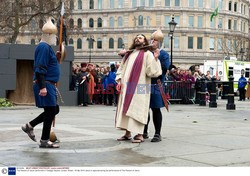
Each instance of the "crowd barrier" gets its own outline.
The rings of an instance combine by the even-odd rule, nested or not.
[[[164,90],[167,97],[168,101],[177,101],[185,103],[193,103],[194,105],[195,93],[195,84],[189,81],[164,81]]]

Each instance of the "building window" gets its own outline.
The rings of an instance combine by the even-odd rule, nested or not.
[[[69,46],[73,46],[74,42],[72,38],[70,38],[69,41]]]
[[[178,37],[174,37],[174,48],[179,48],[180,46],[180,38]]]
[[[189,0],[188,3],[189,7],[194,7],[194,0]]]
[[[114,40],[115,39],[111,38],[109,40],[109,49],[113,49],[114,47]]]
[[[169,27],[169,24],[168,24],[170,21],[170,16],[165,16],[165,26],[168,27]]]
[[[97,27],[102,27],[102,19],[100,18],[98,18],[97,22],[97,24],[98,22]]]
[[[98,9],[102,9],[102,0],[98,0]]]
[[[164,48],[169,48],[169,37],[164,37],[163,44],[164,42]]]
[[[230,51],[231,49],[231,41],[227,39],[226,46]]]
[[[203,8],[203,0],[198,0],[198,6],[199,8]]]
[[[170,5],[170,0],[165,0],[165,6],[169,7]]]
[[[118,48],[122,48],[123,46],[123,42],[122,38],[118,38]]]
[[[89,3],[89,9],[94,9],[94,0],[90,0]]]
[[[92,38],[86,40],[88,40],[88,47],[89,49],[93,49],[93,45],[95,40]]]
[[[138,18],[138,24],[139,26],[143,26],[143,16],[140,15]]]
[[[210,38],[210,43],[209,47],[210,45],[210,50],[214,50],[214,44],[215,46],[214,38]]]
[[[180,6],[180,0],[175,0],[175,6],[178,7]]]
[[[194,16],[189,16],[189,27],[193,27],[194,25]]]
[[[137,0],[132,0],[132,8],[136,8],[137,6]]]
[[[110,28],[114,28],[114,19],[115,18],[111,17],[109,19],[109,26]]]
[[[228,22],[228,29],[231,29],[231,19],[229,19]]]
[[[82,20],[79,18],[77,22],[77,24],[78,28],[82,28]]]
[[[243,32],[243,21],[241,21],[241,30],[239,31]]]
[[[244,5],[244,10],[243,14],[246,14],[246,5]]]
[[[218,6],[220,11],[222,8],[223,10],[223,0],[219,0]]]
[[[33,19],[32,18],[31,25],[32,30],[35,30],[37,28],[36,25],[36,21]]]
[[[188,37],[188,49],[193,49],[193,37]]]
[[[102,49],[102,41],[99,37],[97,40],[97,47],[98,49]]]
[[[74,27],[74,20],[72,19],[69,20],[69,25],[70,29],[73,29]]]
[[[35,45],[35,39],[31,39],[31,45]]]
[[[150,17],[151,16],[147,16],[147,24],[145,25],[150,26],[151,25],[150,20],[151,22]]]
[[[243,4],[241,4],[241,14],[243,14]]]
[[[234,20],[234,29],[236,32],[237,28],[237,20]]]
[[[210,2],[212,3],[210,5],[212,9],[214,9],[216,5],[216,4],[215,0],[211,0]]]
[[[233,2],[229,1],[229,7],[228,8],[230,12],[232,9],[232,3]]]
[[[82,0],[78,0],[78,9],[82,9]]]
[[[237,12],[237,3],[234,3],[234,11]]]
[[[89,21],[89,27],[92,28],[94,27],[94,22],[93,18],[90,18]]]
[[[79,38],[77,41],[77,49],[82,49],[82,40]]]
[[[119,0],[118,3],[118,8],[123,8],[123,0]]]
[[[218,28],[221,29],[222,27],[222,18],[219,18],[218,23]]]
[[[145,7],[145,0],[140,0],[140,5],[141,7]]]
[[[179,26],[180,22],[179,24],[179,16],[175,16],[174,19],[177,24],[176,26]]]
[[[211,21],[210,22],[210,28],[215,28],[215,20]]]
[[[203,16],[198,16],[198,28],[202,28],[203,26]]]
[[[114,0],[110,0],[110,8],[113,9],[114,9]]]
[[[202,37],[197,37],[197,49],[202,49],[203,39]]]
[[[237,49],[237,43],[235,39],[233,42],[233,48],[236,49]]]
[[[149,7],[154,7],[154,0],[149,0]]]
[[[122,27],[123,25],[123,21],[122,17],[118,17],[118,27]]]
[[[74,8],[74,1],[72,0],[70,2],[70,10],[73,10]]]

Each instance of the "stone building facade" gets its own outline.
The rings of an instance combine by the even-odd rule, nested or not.
[[[169,35],[169,23],[174,14],[174,20],[178,23],[174,33],[173,50],[173,64],[188,65],[199,63],[203,63],[203,60],[212,59],[222,59],[228,56],[235,57],[245,60],[249,59],[249,42],[250,38],[249,31],[249,14],[250,0],[68,0],[68,6],[71,11],[66,17],[68,44],[74,47],[75,57],[74,62],[99,62],[107,63],[111,61],[120,61],[121,59],[116,53],[123,48],[129,48],[135,35],[141,33],[145,34],[148,38],[157,28],[161,28],[165,36],[163,44],[165,50],[170,53],[171,44]],[[22,33],[18,39],[19,43],[39,43],[39,38],[40,30],[38,26],[41,21],[33,20],[27,29],[23,29]],[[218,14],[211,22],[210,17],[218,6]]]

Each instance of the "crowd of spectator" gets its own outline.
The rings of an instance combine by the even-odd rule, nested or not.
[[[70,90],[78,91],[78,105],[86,106],[94,104],[112,105],[116,106],[118,101],[118,94],[116,90],[116,84],[117,84],[115,80],[116,76],[116,72],[119,67],[118,63],[107,66],[100,66],[95,64],[89,63],[82,63],[79,65],[75,63],[72,67],[72,77],[70,86]],[[200,91],[201,87],[200,83],[200,79],[203,78],[206,80],[207,101],[209,101],[209,95],[211,91],[211,79],[212,77],[209,70],[205,74],[201,72],[198,65],[197,66],[193,66],[188,69],[184,69],[179,67],[171,66],[170,67],[166,74],[166,80],[164,84],[165,92],[169,100],[176,100],[180,101],[184,103],[191,103],[190,100],[194,100],[195,96],[195,92]],[[221,92],[222,87],[220,83],[218,83],[216,88],[217,90],[217,96],[219,96]],[[80,86],[81,82],[85,81],[83,77],[86,79],[86,87]],[[250,98],[250,88],[248,89],[246,98]],[[85,96],[82,94],[86,94],[84,100],[85,101],[81,100],[81,96]],[[216,77],[216,81],[220,81],[220,77]],[[83,89],[82,91],[78,89]],[[250,79],[249,82],[250,85]]]
[[[101,66],[90,63],[89,64],[85,63],[81,63],[80,65],[76,64],[75,63],[72,67],[72,77],[70,85],[70,90],[78,91],[79,92],[84,92],[82,93],[78,93],[78,96],[85,96],[88,98],[84,98],[84,102],[81,101],[81,97],[78,97],[78,105],[82,105],[85,106],[95,104],[114,105],[116,106],[118,99],[118,95],[115,88],[116,84],[115,77],[116,79],[116,72],[119,67],[119,64],[112,64],[109,66]],[[82,82],[85,82],[87,87],[81,86],[80,86]]]

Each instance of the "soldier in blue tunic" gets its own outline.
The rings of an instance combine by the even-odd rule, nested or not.
[[[50,45],[56,45],[56,41],[57,27],[51,22],[50,18],[45,24],[42,29],[43,35],[42,33],[42,38],[40,42],[35,51],[34,68],[34,83],[33,88],[35,99],[36,106],[44,109],[44,112],[34,119],[28,123],[22,126],[22,130],[34,141],[36,142],[36,139],[33,130],[35,126],[43,122],[43,127],[42,134],[39,147],[44,148],[57,148],[60,146],[57,144],[55,144],[50,141],[49,140],[52,122],[55,116],[55,115],[59,113],[59,107],[57,104],[57,100],[56,83],[58,82],[60,74],[60,70],[59,63],[55,54]]]
[[[153,115],[153,121],[155,129],[155,133],[153,139],[152,137],[151,142],[159,142],[162,140],[160,132],[161,132],[162,120],[162,114],[160,108],[164,107],[164,103],[160,92],[159,87],[157,84],[157,80],[160,79],[161,83],[165,81],[165,76],[170,64],[169,63],[169,55],[165,50],[161,49],[160,54],[158,58],[160,60],[162,69],[162,75],[161,75],[157,78],[152,78],[151,81],[151,88],[150,107],[151,108]],[[152,42],[151,43],[153,46],[153,52],[156,50],[160,50],[157,48],[160,48],[160,44],[163,40],[164,37],[161,31],[159,29],[153,33],[151,38]],[[145,125],[143,137],[146,138],[144,139],[148,138],[148,125],[150,120],[150,116],[149,114],[147,126]]]

